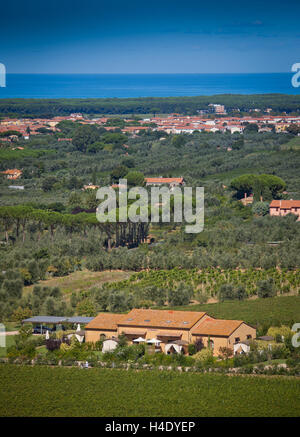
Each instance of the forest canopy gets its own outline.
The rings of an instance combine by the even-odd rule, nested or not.
[[[274,112],[283,113],[299,112],[300,102],[300,95],[270,94],[239,95],[223,94],[224,95],[181,97],[164,97],[130,98],[122,99],[118,98],[84,99],[0,99],[0,113],[4,116],[27,116],[50,117],[62,115],[68,115],[73,112],[91,114],[146,114],[171,113],[196,114],[198,110],[209,110],[209,104],[221,104],[225,105],[228,112],[235,111],[237,107],[241,112],[247,112],[251,109],[263,109],[271,107]]]
[[[253,193],[255,197],[257,196],[259,201],[260,195],[266,200],[270,200],[277,197],[279,193],[283,191],[286,187],[286,184],[283,179],[277,176],[266,174],[257,175],[253,174],[245,174],[236,178],[231,181],[231,187],[237,191],[236,196],[241,199],[245,193],[248,195]]]

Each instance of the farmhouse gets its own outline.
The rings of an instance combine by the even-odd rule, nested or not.
[[[7,170],[2,172],[2,174],[6,175],[7,179],[11,179],[13,180],[17,179],[22,175],[22,171],[18,169],[9,169]]]
[[[292,200],[273,200],[270,204],[270,215],[273,216],[284,216],[290,213],[294,214],[298,216],[298,222],[300,219],[300,200],[294,200],[290,199]]]
[[[100,186],[99,185],[87,184],[89,185],[84,185],[82,189],[83,190],[96,190],[100,188]]]
[[[201,341],[205,347],[210,346],[216,355],[218,355],[220,347],[228,347],[234,350],[234,344],[244,341],[256,338],[256,330],[242,321],[232,320],[224,320],[216,319],[203,312],[139,309],[133,309],[127,314],[117,314],[101,313],[88,324],[85,329],[86,334],[85,338],[87,342],[95,342],[100,340],[113,340],[123,333],[130,343],[146,342],[155,345],[156,349],[165,353],[170,353],[174,352],[178,353],[187,352],[187,345]]]
[[[116,337],[118,334],[118,327],[117,323],[121,322],[124,315],[120,314],[100,313],[87,325],[85,329],[86,333],[85,338],[87,342],[95,342],[105,338]]]
[[[219,351],[220,347],[226,347],[234,350],[234,345],[256,338],[256,329],[246,324],[245,322],[237,320],[229,320],[215,319],[212,317],[208,316],[203,319],[193,328],[191,333],[192,337],[192,342],[194,343],[199,339],[205,347],[210,347],[213,349],[214,353]]]
[[[254,199],[252,192],[248,197],[246,192],[245,194],[244,192],[244,198],[243,198],[240,200],[243,205],[245,206],[249,205],[253,203],[253,199]]]

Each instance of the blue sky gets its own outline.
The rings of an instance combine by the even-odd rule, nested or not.
[[[146,2],[137,1],[99,0],[53,0],[46,2],[39,0],[15,1],[2,2],[0,9],[0,61],[6,65],[8,73],[215,73],[288,72],[294,62],[300,62],[300,0],[272,1],[254,0],[250,2],[236,1],[201,1],[153,0]]]

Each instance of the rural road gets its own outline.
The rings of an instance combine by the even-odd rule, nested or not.
[[[18,335],[19,333],[19,331],[11,331],[7,332],[0,332],[0,336],[1,335],[5,334],[7,336],[14,335]]]

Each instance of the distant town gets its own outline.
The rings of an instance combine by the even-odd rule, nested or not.
[[[164,131],[169,134],[192,133],[196,131],[203,132],[219,132],[242,133],[249,124],[257,125],[258,132],[285,132],[292,125],[300,129],[300,116],[284,115],[271,115],[272,109],[267,107],[262,115],[260,109],[254,109],[249,111],[249,115],[237,116],[227,116],[225,105],[213,104],[211,111],[205,110],[199,110],[199,115],[190,116],[182,115],[175,113],[169,115],[159,116],[150,116],[146,118],[123,118],[125,126],[120,129],[124,133],[135,135],[143,130]],[[26,140],[31,135],[35,135],[43,133],[55,133],[60,131],[57,126],[60,122],[69,120],[74,122],[78,121],[82,124],[97,125],[102,127],[109,131],[118,128],[118,125],[112,125],[108,122],[114,117],[89,117],[79,113],[73,113],[68,116],[58,116],[51,118],[3,118],[0,122],[0,141],[10,141],[15,139],[20,133]],[[71,141],[71,138],[59,138],[59,140]],[[237,115],[239,111],[237,107],[236,111]],[[5,133],[9,133],[6,137]]]

